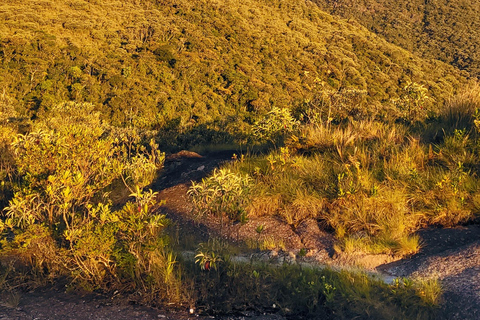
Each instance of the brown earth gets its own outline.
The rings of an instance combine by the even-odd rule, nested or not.
[[[418,233],[424,242],[424,246],[420,253],[410,258],[379,266],[377,270],[396,277],[425,278],[436,278],[440,280],[444,290],[442,308],[440,313],[441,319],[480,319],[480,224],[474,224],[447,229],[432,229],[422,230]]]
[[[334,252],[335,238],[330,234],[322,230],[316,220],[304,220],[295,229],[275,217],[264,217],[252,218],[245,224],[232,224],[222,228],[219,220],[211,217],[198,220],[192,211],[192,206],[186,194],[191,181],[197,181],[206,176],[223,162],[230,160],[233,152],[214,153],[203,157],[195,153],[185,151],[167,157],[164,170],[152,188],[159,192],[158,199],[167,202],[159,209],[174,221],[174,231],[187,250],[192,249],[200,242],[205,241],[212,236],[225,238],[236,244],[241,245],[250,240],[270,239],[275,243],[283,245],[282,249],[275,249],[268,257],[286,256],[289,262],[296,261],[337,266],[349,266],[354,265],[377,271],[387,276],[428,278],[433,276],[441,280],[445,291],[440,314],[443,319],[480,319],[480,225],[476,224],[449,229],[429,229],[418,232],[424,244],[420,253],[410,258],[397,261],[393,257],[386,255],[367,255],[363,254],[346,256]],[[177,312],[162,310],[136,305],[133,300],[126,297],[106,297],[99,295],[66,294],[64,288],[52,288],[19,294],[0,297],[0,319],[172,319],[193,319],[199,315],[189,315],[188,310],[181,310]],[[244,315],[226,316],[221,319],[285,319],[278,315],[263,315],[246,312]],[[265,226],[260,236],[255,229],[260,225]]]

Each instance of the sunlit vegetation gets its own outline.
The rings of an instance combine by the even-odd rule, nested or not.
[[[3,98],[20,117],[40,117],[59,103],[69,100],[93,103],[104,119],[115,125],[131,125],[152,129],[163,129],[166,139],[178,138],[180,147],[189,139],[197,143],[205,143],[198,136],[187,134],[195,127],[223,132],[210,137],[214,143],[231,141],[232,137],[248,131],[248,126],[273,106],[288,108],[321,97],[324,92],[343,90],[363,90],[362,109],[381,109],[379,103],[398,98],[403,87],[410,81],[425,85],[434,101],[441,103],[451,95],[464,80],[458,71],[441,62],[422,60],[407,51],[394,46],[357,25],[335,19],[318,9],[315,5],[296,1],[239,1],[214,2],[204,5],[202,1],[53,1],[3,1],[0,7],[3,22],[0,27],[0,88]]]
[[[414,121],[391,123],[365,119],[354,120],[346,118],[338,123],[331,123],[336,116],[333,112],[308,118],[295,130],[283,136],[284,146],[272,150],[268,154],[242,158],[226,166],[236,175],[248,175],[253,178],[247,209],[248,216],[276,216],[295,228],[303,219],[314,218],[326,227],[333,229],[336,236],[341,242],[343,251],[350,253],[358,252],[385,253],[403,256],[417,253],[422,246],[414,232],[420,228],[431,225],[449,227],[474,219],[479,214],[478,143],[478,105],[480,98],[479,86],[473,86],[447,103],[446,107],[427,124]],[[424,99],[424,95],[419,95],[410,102],[413,109],[421,109],[419,101]],[[406,115],[409,119],[413,113],[409,111]]]
[[[68,288],[136,296],[141,303],[196,307],[206,313],[227,313],[239,310],[277,311],[288,316],[339,318],[432,318],[441,293],[440,285],[432,280],[413,282],[405,278],[389,285],[363,274],[301,267],[237,263],[230,259],[231,248],[219,240],[202,244],[191,261],[174,252],[171,239],[188,235],[167,235],[169,220],[160,213],[156,193],[149,189],[164,165],[165,153],[184,148],[239,148],[234,160],[191,186],[188,192],[197,219],[220,218],[222,226],[232,222],[248,223],[250,217],[272,216],[295,229],[303,220],[315,221],[338,239],[338,251],[347,254],[362,252],[408,256],[421,250],[422,243],[414,231],[426,226],[451,227],[478,217],[480,203],[478,173],[480,92],[478,86],[468,84],[464,72],[437,60],[425,60],[384,40],[352,20],[342,20],[325,13],[312,3],[289,0],[202,1],[180,0],[6,0],[0,4],[0,264],[0,289],[31,288],[63,281]],[[285,243],[262,234],[262,226],[257,227],[258,238],[245,245],[256,250],[285,250]]]
[[[396,44],[423,57],[442,60],[470,73],[474,77],[480,77],[480,38],[477,33],[480,26],[480,4],[475,0],[438,1],[406,0],[399,1],[391,0],[314,0],[321,8],[333,14],[338,15],[346,19],[354,19],[372,31],[382,36],[388,41]]]
[[[13,136],[9,149],[4,150],[9,156],[4,159],[4,175],[12,178],[1,181],[8,183],[13,196],[5,210],[5,217],[0,224],[3,235],[1,242],[1,262],[6,277],[14,282],[24,280],[23,285],[37,285],[65,277],[69,279],[69,285],[90,290],[101,289],[109,291],[117,288],[142,290],[147,300],[179,301],[181,296],[180,283],[174,269],[175,257],[168,249],[168,239],[162,231],[168,222],[165,216],[154,213],[158,204],[155,199],[155,193],[140,190],[149,184],[163,164],[164,156],[150,138],[152,133],[130,128],[114,128],[100,120],[100,112],[94,112],[91,104],[70,102],[55,106],[46,120],[35,122],[29,133]],[[133,200],[114,210],[113,206],[123,202],[130,192]]]

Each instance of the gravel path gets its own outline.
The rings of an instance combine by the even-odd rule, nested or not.
[[[419,233],[426,243],[422,253],[413,257],[379,267],[378,270],[396,277],[427,278],[436,278],[440,280],[444,289],[444,293],[442,305],[442,311],[438,314],[444,319],[480,319],[480,224],[448,229],[435,229],[425,230]]]

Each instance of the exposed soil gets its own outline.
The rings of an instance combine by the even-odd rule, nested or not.
[[[439,316],[445,319],[480,319],[480,225],[476,224],[449,229],[428,229],[418,232],[424,244],[421,252],[413,257],[397,261],[392,257],[387,255],[375,256],[369,255],[347,256],[335,254],[334,249],[335,240],[332,235],[322,230],[316,220],[305,220],[294,229],[275,217],[252,218],[245,224],[239,223],[223,227],[218,219],[210,218],[197,219],[192,211],[192,206],[186,194],[191,181],[197,181],[206,176],[223,162],[230,160],[233,152],[223,152],[202,156],[192,152],[183,152],[167,157],[164,170],[152,187],[155,191],[159,191],[158,199],[167,201],[159,209],[174,221],[174,229],[186,250],[212,236],[222,237],[240,245],[251,240],[269,239],[283,247],[266,254],[270,257],[284,256],[284,261],[298,261],[336,266],[355,265],[377,270],[383,274],[398,277],[436,277],[442,281],[445,291]],[[187,309],[176,312],[161,310],[137,305],[128,298],[119,296],[112,298],[96,295],[66,294],[64,288],[52,288],[19,294],[0,297],[0,319],[186,319],[195,318],[199,315],[190,315]],[[242,315],[226,316],[221,319],[285,319],[278,315],[262,315],[251,313],[246,313]],[[260,235],[255,229],[261,224],[265,227]]]
[[[177,312],[167,311],[136,305],[126,299],[120,298],[109,298],[98,295],[83,295],[76,293],[65,294],[65,290],[60,290],[52,288],[42,290],[37,290],[33,292],[23,293],[16,297],[3,297],[2,305],[0,307],[0,319],[18,320],[35,319],[41,320],[54,319],[70,319],[75,320],[92,319],[114,319],[118,320],[143,319],[169,319],[182,320],[190,319],[187,310]]]
[[[420,253],[410,258],[379,266],[378,270],[390,275],[397,277],[426,278],[438,278],[441,282],[444,289],[442,311],[438,314],[444,319],[480,319],[480,225],[475,224],[448,229],[429,229],[420,231],[419,235],[423,240],[424,246]]]

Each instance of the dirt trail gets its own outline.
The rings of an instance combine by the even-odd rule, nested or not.
[[[445,291],[439,316],[445,319],[480,319],[480,225],[476,224],[447,229],[429,229],[418,231],[423,244],[421,252],[413,257],[396,261],[387,256],[357,256],[352,259],[333,255],[334,238],[320,229],[315,220],[305,221],[294,230],[276,219],[263,217],[250,220],[247,224],[230,226],[224,233],[229,234],[231,240],[242,241],[257,236],[255,229],[258,225],[266,225],[264,237],[272,237],[283,240],[287,251],[283,258],[287,261],[298,261],[336,266],[344,266],[350,263],[365,265],[386,276],[424,278],[436,277],[440,280]],[[204,239],[220,230],[219,222],[212,219],[203,219],[201,223],[195,222],[186,193],[190,180],[198,180],[221,163],[230,159],[231,153],[222,153],[199,158],[179,157],[172,159],[174,169],[168,169],[162,181],[155,186],[160,190],[160,198],[168,200],[163,210],[172,219],[182,224],[184,229]],[[296,254],[302,248],[307,249],[307,257],[299,258]]]
[[[334,237],[320,229],[316,221],[305,221],[294,229],[274,218],[263,218],[251,219],[246,225],[236,224],[222,230],[220,235],[220,221],[210,218],[196,221],[186,192],[191,181],[197,181],[206,176],[223,162],[230,160],[233,152],[215,153],[202,157],[195,153],[183,152],[168,157],[162,174],[152,187],[155,191],[159,191],[159,198],[168,201],[160,209],[175,222],[175,227],[181,238],[187,243],[197,244],[212,235],[221,236],[229,233],[231,241],[243,242],[249,238],[259,238],[255,230],[258,225],[265,225],[265,234],[261,233],[264,240],[269,236],[276,241],[282,240],[285,248],[283,259],[287,261],[306,261],[310,263],[348,265],[348,260],[333,255]],[[427,277],[434,276],[440,279],[445,289],[445,293],[440,316],[444,319],[480,319],[480,224],[450,229],[435,229],[423,230],[418,233],[424,242],[422,252],[408,259],[393,262],[387,257],[380,257],[373,263],[381,273],[397,277]],[[175,313],[135,305],[125,297],[108,298],[96,295],[65,294],[63,288],[25,293],[18,297],[0,297],[0,319],[79,319],[176,319],[181,320],[191,318],[186,310]],[[252,315],[244,317],[229,316],[223,319],[237,319],[246,318],[271,320],[284,318],[277,315]],[[297,254],[301,248],[307,249],[307,256],[299,258]],[[373,257],[364,257],[371,261]]]
[[[480,225],[476,224],[448,229],[429,229],[420,231],[419,235],[424,240],[424,246],[420,253],[409,259],[405,259],[378,267],[378,270],[387,274],[398,277],[427,278],[435,277],[441,281],[444,291],[442,309],[439,315],[444,319],[480,319]]]

